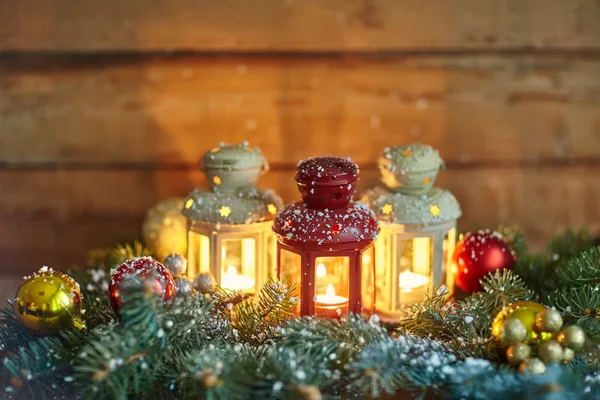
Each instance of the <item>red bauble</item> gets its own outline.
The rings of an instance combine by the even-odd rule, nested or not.
[[[167,269],[159,262],[149,257],[142,257],[129,260],[122,264],[112,275],[109,287],[109,299],[112,307],[117,314],[122,304],[121,297],[120,284],[125,280],[135,277],[145,279],[153,279],[152,286],[152,291],[155,293],[166,303],[175,295],[175,286],[173,278]]]
[[[503,240],[499,233],[486,231],[478,231],[480,232],[466,234],[463,240],[457,244],[453,257],[454,264],[457,269],[456,284],[459,288],[468,293],[483,290],[479,281],[489,273],[498,270],[509,268],[515,263],[516,257],[510,248]]]

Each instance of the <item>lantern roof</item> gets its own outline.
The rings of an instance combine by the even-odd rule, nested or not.
[[[217,147],[213,148],[205,153],[203,157],[203,166],[205,169],[214,168],[224,168],[230,170],[240,170],[260,168],[267,163],[261,151],[258,147],[252,147],[246,142],[236,145],[228,145],[224,143],[220,143]]]
[[[183,214],[190,220],[209,223],[234,224],[244,224],[261,222],[274,219],[276,214],[283,206],[283,200],[270,189],[261,189],[254,187],[245,187],[231,192],[211,191],[200,189],[194,190],[186,200],[184,204]]]
[[[367,191],[361,200],[370,206],[375,212],[379,221],[401,224],[428,224],[444,222],[458,219],[462,214],[460,206],[454,195],[448,191],[437,187],[431,188],[427,193],[419,195],[415,195],[393,192],[381,187],[377,187]]]
[[[295,178],[298,182],[302,182],[316,186],[331,185],[332,183],[336,185],[346,184],[358,181],[359,171],[358,165],[354,163],[351,159],[336,157],[316,157],[299,162]]]
[[[287,206],[277,216],[273,229],[284,241],[299,242],[321,245],[329,245],[374,240],[379,231],[376,215],[364,204],[351,201],[359,175],[359,167],[349,159],[337,157],[317,157],[298,163],[296,177],[297,185],[303,200]]]
[[[351,202],[343,209],[324,210],[308,208],[303,202],[299,201],[285,207],[276,217],[273,230],[286,241],[309,243],[315,243],[321,245],[329,245],[339,243],[357,242],[374,240],[379,231],[376,215],[366,205],[359,202]]]

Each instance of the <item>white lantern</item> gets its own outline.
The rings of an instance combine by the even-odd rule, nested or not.
[[[371,295],[376,305],[376,313],[385,320],[397,320],[402,317],[404,306],[423,301],[428,293],[442,285],[452,292],[454,285],[454,272],[451,267],[452,254],[456,243],[456,222],[461,214],[460,206],[453,195],[447,191],[433,186],[439,170],[443,164],[438,152],[429,146],[414,144],[385,149],[378,161],[382,181],[386,187],[377,187],[366,192],[362,200],[376,213],[381,227],[381,231],[375,244],[375,275],[376,289]]]
[[[250,147],[246,143],[236,146],[223,145],[207,152],[203,159],[203,169],[211,186],[211,190],[196,189],[185,201],[183,213],[188,218],[188,276],[193,279],[198,273],[209,272],[215,277],[217,284],[224,288],[252,293],[256,293],[270,277],[275,277],[276,243],[272,229],[273,221],[277,212],[282,206],[282,200],[271,190],[258,189],[255,185],[260,174],[268,170],[267,164],[259,149]]]

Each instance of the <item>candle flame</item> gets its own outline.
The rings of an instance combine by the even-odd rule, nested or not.
[[[327,271],[325,265],[321,263],[317,265],[316,273],[317,277],[323,277],[327,275]]]
[[[236,270],[235,266],[230,265],[227,270],[226,273],[228,275],[237,275],[237,268]]]
[[[329,284],[326,290],[326,295],[327,297],[331,297],[335,296],[335,290],[332,284]]]

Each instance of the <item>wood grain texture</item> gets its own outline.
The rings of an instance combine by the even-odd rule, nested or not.
[[[589,0],[522,0],[516,1],[494,0],[268,0],[134,0],[122,1],[90,0],[3,0],[0,4],[0,50],[88,51],[101,50],[185,50],[278,51],[405,50],[541,48],[598,48],[600,35],[600,3]]]
[[[350,156],[360,164],[372,164],[384,146],[417,141],[434,145],[449,163],[517,164],[600,160],[600,56],[536,56],[487,56],[345,57],[327,56],[310,58],[237,56],[233,57],[103,57],[81,58],[15,57],[0,63],[0,165],[86,164],[111,166],[152,165],[193,165],[202,153],[222,141],[233,143],[247,140],[260,147],[273,165],[294,166],[299,159],[319,155]]]
[[[0,171],[0,186],[4,190],[0,200],[0,265],[3,271],[29,272],[44,264],[65,268],[82,260],[89,249],[139,237],[143,216],[148,207],[165,198],[186,195],[194,186],[205,184],[200,173],[195,171],[129,170],[121,171]],[[591,168],[573,167],[530,169],[501,168],[453,170],[445,171],[439,179],[440,186],[450,189],[462,204],[464,215],[459,222],[460,228],[464,230],[493,227],[500,223],[518,223],[534,244],[539,244],[565,229],[585,225],[593,229],[600,229],[600,212],[596,199],[600,197],[600,166]],[[275,188],[287,202],[299,199],[292,180],[293,171],[272,171],[261,180],[261,186]],[[377,183],[378,173],[372,169],[363,170],[359,190],[363,190]]]

